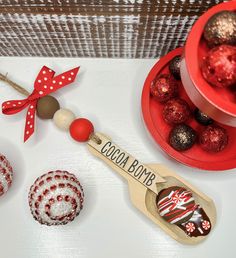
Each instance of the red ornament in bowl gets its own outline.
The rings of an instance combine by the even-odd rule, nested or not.
[[[219,126],[215,125],[209,125],[200,133],[199,140],[201,146],[205,151],[212,152],[217,152],[221,151],[227,146],[228,142],[228,138],[227,131],[223,128]]]
[[[184,100],[179,98],[175,98],[170,100],[164,105],[163,112],[163,117],[166,122],[170,124],[178,124],[186,122],[189,119],[191,111],[189,106],[187,102]]]
[[[158,76],[160,77],[155,78],[151,85],[150,90],[151,93],[153,97],[157,99],[159,102],[163,103],[169,100],[177,95],[178,91],[178,86],[176,81],[172,76],[163,74],[164,75]]]
[[[236,46],[224,45],[220,45],[210,50],[208,54],[203,58],[202,66],[201,68],[203,76],[207,82],[209,82],[212,86],[221,87],[223,88],[236,85]]]
[[[232,11],[236,12],[236,1],[229,1],[215,6],[202,15],[194,25],[187,39],[183,57],[181,64],[181,78],[185,89],[192,102],[203,112],[207,114],[216,121],[226,125],[236,127],[236,97],[235,90],[227,87],[212,87],[212,85],[206,81],[202,73],[201,68],[204,62],[204,58],[210,50],[203,36],[205,27],[210,18],[214,15],[224,10]]]
[[[206,170],[222,171],[236,167],[236,157],[235,153],[236,137],[236,128],[219,124],[220,127],[226,129],[229,141],[226,148],[219,152],[213,153],[203,150],[199,143],[197,141],[190,149],[183,151],[178,151],[169,145],[169,134],[173,127],[165,122],[162,115],[163,104],[155,100],[150,93],[150,86],[154,78],[159,75],[169,73],[169,63],[172,58],[183,53],[183,48],[179,48],[172,51],[158,61],[153,67],[149,73],[145,81],[142,94],[142,110],[145,126],[146,124],[147,129],[156,143],[170,156],[176,160],[184,164],[189,166]],[[195,106],[190,99],[185,90],[180,80],[178,81],[179,97],[187,102],[191,109],[191,110],[195,110]],[[198,134],[207,127],[198,123],[194,117],[192,117],[185,123],[195,130]],[[218,125],[215,121],[214,124]]]

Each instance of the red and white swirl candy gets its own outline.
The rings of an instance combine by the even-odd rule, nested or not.
[[[191,233],[195,230],[195,226],[194,223],[190,222],[186,224],[186,228],[187,232],[191,232]]]
[[[208,230],[209,230],[211,226],[209,221],[205,220],[202,222],[202,225],[203,229]]]
[[[12,183],[13,175],[13,171],[11,166],[9,162],[5,156],[1,154],[0,155],[0,196],[7,192]]]
[[[31,187],[29,193],[29,203],[32,215],[36,220],[42,224],[49,225],[61,225],[66,224],[74,219],[80,212],[83,207],[84,196],[83,189],[81,185],[76,176],[66,171],[57,170],[49,172],[39,177],[34,183]]]

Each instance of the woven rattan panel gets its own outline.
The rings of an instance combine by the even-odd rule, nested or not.
[[[175,48],[184,44],[189,30],[199,15],[203,13],[212,6],[223,1],[217,0],[159,0],[155,1],[147,0],[84,0],[80,1],[72,0],[44,0],[0,0],[0,55],[5,56],[50,56],[73,57],[102,57],[125,58],[152,58],[160,56]]]

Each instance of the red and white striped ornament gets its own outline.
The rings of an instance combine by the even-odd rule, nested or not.
[[[4,155],[0,154],[0,196],[7,192],[12,183],[13,175],[13,170],[10,164],[10,163]]]
[[[76,176],[66,171],[56,170],[58,171],[51,171],[37,178],[33,185],[31,187],[28,195],[31,212],[33,216],[36,220],[42,224],[49,225],[61,225],[66,224],[74,219],[80,212],[83,207],[84,196],[83,189],[81,185]]]

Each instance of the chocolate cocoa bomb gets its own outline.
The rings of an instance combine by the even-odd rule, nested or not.
[[[194,144],[196,140],[197,136],[195,130],[193,129],[189,126],[185,124],[181,124],[176,126],[170,131],[169,138],[169,143],[175,150],[180,151],[184,151],[190,149]]]
[[[188,221],[183,223],[180,225],[177,226],[182,229],[188,236],[193,237],[204,236],[208,234],[211,230],[211,223],[209,218],[206,214],[204,210],[202,209],[200,205],[197,205],[192,216]]]
[[[206,126],[212,124],[214,122],[213,119],[211,119],[208,115],[204,113],[200,110],[197,107],[194,112],[194,116],[196,121],[201,124]]]
[[[162,218],[171,224],[181,224],[187,221],[192,217],[194,210],[195,205],[195,201],[193,197],[191,192],[182,187],[177,186],[173,186],[162,190],[158,195],[156,201],[157,208],[159,213]]]
[[[176,56],[170,61],[169,65],[169,69],[170,73],[174,76],[175,79],[180,80],[181,78],[180,74],[180,70],[181,56],[179,55],[177,56]]]
[[[212,47],[223,44],[236,45],[236,13],[232,11],[221,11],[221,12],[214,14],[208,21],[204,29],[204,37],[206,40],[209,46]]]

